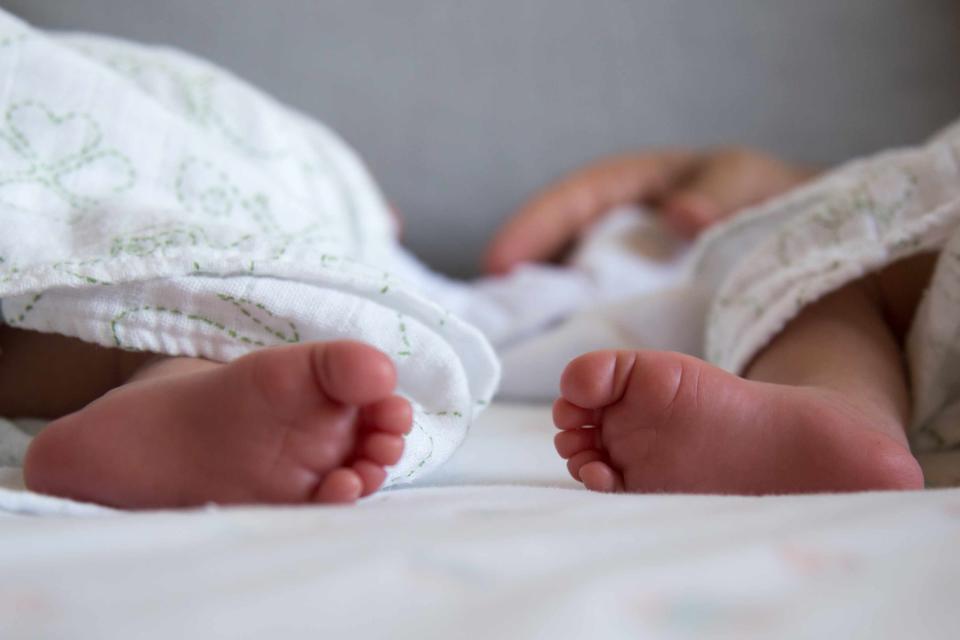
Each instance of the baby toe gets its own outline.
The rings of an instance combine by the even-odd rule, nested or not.
[[[394,365],[388,356],[371,346],[364,343],[353,341],[337,341],[317,345],[313,352],[314,371],[323,390],[332,398],[341,403],[361,406],[377,402],[388,397],[393,391],[396,385],[396,371]]]
[[[582,467],[592,462],[600,461],[604,460],[604,455],[601,451],[594,449],[589,449],[580,452],[572,456],[567,462],[567,468],[572,477],[576,480],[582,482],[581,471]]]
[[[585,409],[571,403],[563,398],[559,398],[554,402],[553,409],[553,420],[556,427],[564,430],[597,425],[599,416],[597,411],[592,409]]]
[[[361,479],[363,486],[361,496],[364,497],[372,494],[380,488],[386,479],[387,475],[386,470],[381,466],[369,460],[359,459],[352,464],[352,468]]]
[[[364,488],[364,482],[360,475],[353,469],[339,468],[328,473],[321,481],[314,494],[314,501],[326,504],[345,504],[355,502],[361,495]]]
[[[381,432],[375,432],[366,436],[361,444],[359,451],[360,456],[380,465],[387,466],[395,464],[400,460],[404,447],[403,438],[397,435]]]
[[[556,434],[554,441],[556,450],[560,456],[566,459],[582,451],[589,449],[599,449],[601,445],[599,435],[599,429],[569,429]]]
[[[398,435],[409,433],[412,427],[413,411],[409,401],[399,396],[394,395],[371,405],[365,406],[361,412],[361,423],[365,428]]]
[[[598,409],[617,402],[623,395],[637,356],[636,352],[606,350],[587,353],[576,358],[568,364],[561,377],[561,394],[571,404],[586,409]]]

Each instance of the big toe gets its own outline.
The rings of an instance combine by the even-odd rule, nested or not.
[[[313,352],[314,364],[316,375],[325,392],[333,399],[343,404],[366,405],[389,397],[396,385],[396,371],[394,365],[388,356],[370,345],[354,341],[338,341],[324,344]]]
[[[588,353],[576,358],[568,364],[561,378],[561,392],[564,399],[576,406],[586,409],[598,409],[618,401],[625,391],[636,357],[636,352],[604,350]]]

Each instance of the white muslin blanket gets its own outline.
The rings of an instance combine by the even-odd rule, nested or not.
[[[443,464],[462,442],[476,413],[488,404],[497,387],[499,368],[491,341],[507,364],[506,396],[552,398],[566,360],[593,347],[644,345],[659,326],[650,306],[645,320],[628,308],[609,307],[599,316],[585,309],[662,289],[681,274],[688,248],[661,229],[651,217],[630,209],[609,217],[582,245],[569,268],[527,266],[506,278],[461,284],[430,272],[396,244],[394,222],[377,187],[355,154],[327,128],[281,105],[219,68],[180,52],[96,36],[41,33],[0,10],[0,252],[0,320],[12,326],[73,336],[109,347],[228,361],[254,349],[295,342],[349,338],[365,341],[391,355],[397,367],[399,389],[415,406],[414,426],[400,463],[391,470],[387,486],[411,481]],[[29,442],[29,434],[0,418],[0,466],[17,467]],[[698,342],[703,310],[685,324],[670,320],[671,336]]]
[[[738,374],[805,306],[852,281],[916,254],[938,253],[937,265],[907,335],[906,349],[913,405],[909,432],[912,448],[923,464],[929,486],[960,484],[955,452],[960,449],[960,123],[956,123],[918,147],[889,151],[845,164],[803,188],[742,213],[704,234],[689,255],[679,247],[674,257],[658,264],[654,254],[633,251],[632,258],[618,258],[632,233],[652,223],[636,218],[617,218],[588,241],[573,265],[574,272],[588,274],[601,304],[573,311],[553,326],[541,326],[539,334],[499,347],[505,363],[505,390],[518,395],[538,395],[547,389],[535,388],[542,380],[554,384],[568,358],[594,348],[646,348],[676,350],[697,355]],[[627,290],[639,273],[652,275],[651,284],[638,277],[638,290]],[[631,296],[615,302],[614,289]],[[670,242],[660,237],[657,247],[671,247]]]
[[[13,326],[74,336],[106,346],[228,361],[256,348],[295,342],[349,338],[365,341],[389,354],[397,365],[399,390],[413,402],[416,420],[402,461],[392,471],[389,484],[408,481],[444,462],[463,440],[474,414],[489,402],[498,383],[498,365],[492,349],[479,332],[391,273],[396,231],[386,204],[361,163],[334,134],[209,64],[174,51],[87,36],[49,36],[0,11],[0,295],[3,321]],[[23,448],[15,435],[6,434],[14,451]]]
[[[645,348],[675,350],[697,355],[738,374],[805,306],[848,283],[898,261],[923,253],[938,253],[937,265],[908,332],[906,350],[913,404],[910,428],[911,447],[920,457],[930,485],[957,485],[960,479],[954,452],[960,449],[960,126],[958,122],[917,147],[889,151],[845,164],[798,190],[742,213],[705,233],[688,255],[683,249],[659,267],[649,252],[628,262],[613,257],[630,234],[624,225],[643,225],[650,222],[616,222],[587,241],[582,262],[574,261],[574,271],[591,275],[600,291],[629,286],[636,274],[657,273],[656,284],[617,302],[574,311],[555,326],[541,328],[541,334],[503,347],[506,389],[521,395],[537,395],[536,380],[549,380],[552,385],[567,359],[593,348]],[[604,267],[609,267],[617,274],[604,281]]]
[[[443,464],[462,442],[476,413],[488,404],[497,388],[499,368],[491,343],[503,362],[503,397],[552,399],[564,366],[575,355],[597,348],[657,348],[693,353],[737,372],[804,305],[871,270],[920,251],[947,248],[911,333],[909,354],[915,399],[914,444],[921,451],[960,445],[960,368],[957,319],[960,198],[957,157],[960,128],[951,129],[927,145],[851,163],[807,187],[743,214],[707,234],[692,252],[646,214],[630,209],[611,215],[586,238],[566,268],[527,266],[505,278],[459,283],[430,272],[396,244],[394,223],[374,182],[353,152],[330,131],[208,63],[176,51],[85,35],[50,36],[0,12],[0,155],[0,319],[14,326],[74,336],[106,346],[228,361],[251,350],[290,342],[352,338],[370,343],[394,358],[400,391],[412,400],[416,421],[401,462],[391,470],[388,486],[411,481]],[[29,435],[0,419],[0,466],[17,466],[29,441]]]

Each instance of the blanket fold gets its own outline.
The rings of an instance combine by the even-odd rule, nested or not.
[[[906,348],[912,393],[911,444],[916,453],[960,448],[960,313],[960,272],[957,261],[960,251],[960,126],[953,125],[924,145],[882,153],[844,165],[808,186],[747,212],[709,232],[699,244],[694,260],[693,279],[710,291],[704,348],[706,358],[733,372],[741,373],[758,352],[807,305],[859,278],[916,254],[939,252],[937,266],[908,333]],[[946,481],[956,483],[954,473]]]
[[[395,224],[377,188],[354,153],[331,132],[209,64],[173,50],[140,46],[103,37],[43,34],[0,11],[0,204],[0,314],[7,325],[77,337],[103,346],[229,361],[255,348],[295,342],[349,338],[371,343],[392,357],[398,369],[399,389],[414,405],[415,423],[402,460],[391,472],[388,485],[409,481],[445,462],[465,436],[473,417],[492,399],[500,369],[489,343],[477,330],[422,295],[417,287],[393,274]]]

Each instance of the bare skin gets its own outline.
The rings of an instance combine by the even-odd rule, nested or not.
[[[925,255],[891,267],[882,273],[850,285],[804,310],[752,364],[742,379],[695,358],[676,353],[643,351],[602,351],[585,354],[570,363],[562,376],[561,396],[554,405],[554,421],[561,430],[555,444],[574,478],[595,491],[654,491],[752,494],[921,488],[923,475],[909,450],[904,428],[910,414],[901,342],[932,269],[933,258]],[[497,234],[487,254],[487,268],[498,274],[522,262],[553,259],[615,205],[639,202],[657,209],[667,224],[688,237],[750,206],[789,190],[815,176],[813,171],[792,166],[757,151],[736,148],[692,153],[674,150],[632,154],[604,160],[572,174],[533,198]]]
[[[603,215],[618,205],[642,203],[659,211],[666,223],[683,236],[694,237],[702,230],[748,206],[754,205],[809,180],[815,173],[811,170],[790,165],[759,151],[741,148],[724,148],[699,152],[674,149],[630,154],[603,159],[573,173],[537,194],[503,225],[489,246],[485,260],[486,270],[493,274],[504,274],[520,263],[555,260]]]
[[[168,358],[104,349],[68,338],[0,327],[0,415],[33,415],[57,418],[34,439],[25,458],[24,475],[28,488],[45,493],[126,508],[190,507],[207,503],[348,503],[377,490],[386,477],[385,467],[398,461],[413,417],[408,401],[392,394],[397,380],[391,360],[370,346],[354,342],[313,343],[260,350],[226,365],[194,358]]]
[[[903,336],[931,273],[936,256],[925,255],[901,262],[874,276],[852,284],[807,307],[754,361],[742,379],[693,357],[667,352],[635,351],[598,351],[577,358],[566,368],[553,416],[560,432],[554,441],[571,474],[589,489],[608,492],[674,492],[759,494],[923,488],[922,471],[910,452],[904,429],[911,412],[902,352]]]
[[[211,502],[348,502],[374,491],[402,452],[402,434],[410,429],[410,405],[391,393],[396,379],[384,355],[357,343],[315,344],[262,351],[227,365],[185,358],[165,359],[101,349],[65,338],[0,328],[0,414],[62,416],[35,439],[24,466],[28,486],[41,491],[128,507],[181,506]],[[753,365],[750,383],[680,354],[596,352],[573,361],[564,376],[564,398],[557,402],[558,448],[575,476],[592,489],[761,492],[871,487],[902,488],[922,482],[902,432],[907,409],[905,386],[889,344],[889,331],[912,316],[910,302],[896,301],[881,281],[869,297],[856,288],[838,294],[842,313],[806,311]],[[488,252],[488,269],[503,273],[522,261],[553,258],[611,207],[633,201],[656,205],[670,225],[689,236],[743,208],[797,185],[813,175],[756,152],[734,149],[695,154],[673,151],[618,157],[590,166],[542,193],[504,227]],[[831,358],[831,328],[838,323],[863,340],[867,356],[837,377],[814,361],[795,367],[818,343]],[[854,396],[831,390],[831,384],[852,377]],[[876,330],[861,336],[858,323],[883,316]],[[769,427],[774,418],[786,426],[781,433]],[[679,455],[691,447],[701,456]]]

